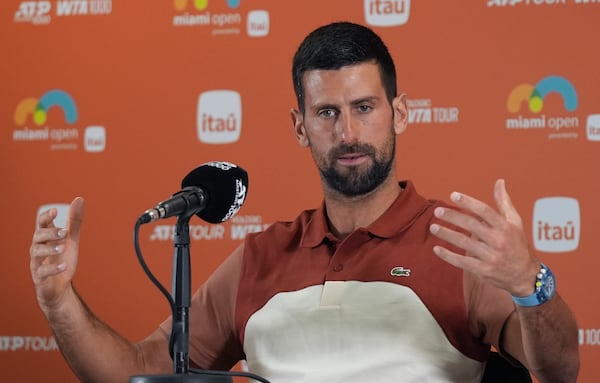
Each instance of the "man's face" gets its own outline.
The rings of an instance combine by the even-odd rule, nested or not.
[[[387,179],[394,164],[395,136],[394,113],[388,100],[382,83],[378,65],[374,63],[363,63],[335,70],[315,70],[306,72],[303,77],[305,92],[305,113],[294,121],[297,137],[302,145],[309,146],[322,178],[331,189],[349,197],[363,195],[372,191]]]

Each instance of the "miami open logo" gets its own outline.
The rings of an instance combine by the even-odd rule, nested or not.
[[[575,88],[569,80],[561,76],[556,75],[552,75],[544,78],[534,85],[526,83],[519,85],[512,89],[507,100],[507,108],[510,113],[519,115],[506,119],[506,129],[543,129],[550,128],[552,131],[548,138],[577,138],[578,134],[572,130],[579,128],[579,117],[570,115],[566,116],[547,115],[540,112],[545,111],[545,102],[550,95],[555,94],[561,98],[564,111],[570,113],[574,112],[578,106],[578,96]],[[521,114],[522,111],[526,105],[525,115]],[[567,131],[559,132],[564,129],[568,129]],[[532,117],[531,114],[536,115]]]
[[[172,22],[173,26],[178,27],[195,27],[210,26],[214,28],[211,33],[214,35],[229,34],[240,34],[239,28],[242,23],[242,15],[238,12],[231,12],[219,13],[211,12],[208,0],[174,0],[174,9],[178,14],[174,15]],[[240,7],[241,0],[221,0],[220,3],[226,3],[228,10],[234,10]]]
[[[180,11],[184,11],[187,7],[192,5],[196,10],[201,11],[205,10],[208,6],[208,0],[174,0],[174,6],[176,10]],[[234,9],[239,7],[241,0],[227,0],[226,2],[228,7]]]
[[[57,107],[63,110],[65,120],[68,124],[72,124],[76,122],[77,118],[77,107],[72,97],[67,92],[60,90],[51,90],[38,99],[31,97],[22,100],[18,105],[15,111],[14,119],[17,126],[25,126],[27,119],[30,115],[37,126],[41,126],[46,124],[48,112],[50,108]]]
[[[17,129],[13,130],[13,141],[51,141],[51,150],[75,150],[78,146],[77,142],[80,137],[80,131],[75,127],[64,127],[53,117],[52,127],[48,122],[50,116],[63,116],[62,120],[68,125],[73,125],[78,119],[78,108],[72,96],[64,90],[54,89],[43,94],[40,98],[28,97],[20,101],[15,110],[14,119]],[[90,126],[85,129],[84,149],[89,152],[100,152],[105,150],[106,136],[103,126]],[[59,113],[53,112],[55,110]]]
[[[519,112],[523,103],[527,103],[531,111],[535,113],[541,112],[544,106],[544,99],[551,93],[556,92],[562,97],[565,110],[572,112],[576,110],[578,105],[578,98],[574,87],[566,78],[559,76],[548,76],[538,82],[535,86],[528,84],[521,84],[513,89],[508,98],[507,105],[509,112],[514,113]]]

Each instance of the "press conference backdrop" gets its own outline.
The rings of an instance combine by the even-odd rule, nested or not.
[[[63,360],[37,304],[30,277],[28,253],[37,214],[51,206],[59,208],[58,225],[65,224],[67,204],[76,196],[84,196],[86,203],[79,264],[74,283],[95,313],[130,340],[141,340],[169,314],[165,299],[143,273],[135,257],[132,235],[135,220],[142,212],[179,190],[181,178],[200,164],[215,160],[234,162],[248,171],[250,180],[246,203],[234,218],[222,224],[209,224],[194,217],[190,223],[193,289],[197,288],[249,232],[261,231],[276,220],[291,220],[303,209],[317,207],[321,201],[320,184],[309,151],[296,145],[288,110],[296,105],[291,82],[291,57],[304,36],[318,26],[332,21],[347,20],[369,25],[386,40],[398,68],[398,87],[408,95],[409,129],[397,139],[399,177],[415,181],[418,190],[429,197],[447,199],[454,189],[493,203],[493,182],[502,176],[523,219],[532,250],[557,272],[559,290],[577,315],[582,362],[580,383],[600,381],[600,308],[598,228],[600,224],[598,165],[600,158],[600,55],[597,44],[600,19],[600,1],[568,0],[473,0],[465,1],[387,0],[303,1],[257,0],[135,1],[83,0],[11,1],[0,2],[0,66],[1,250],[0,381],[77,381]],[[166,286],[171,286],[174,217],[141,227],[141,248],[151,269]]]

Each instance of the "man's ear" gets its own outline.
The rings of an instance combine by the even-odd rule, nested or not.
[[[393,99],[392,104],[394,116],[394,130],[397,135],[401,134],[406,130],[408,123],[408,111],[406,101],[406,94],[403,93]]]
[[[300,146],[307,147],[309,143],[308,139],[304,125],[303,118],[302,114],[296,109],[291,109],[290,114],[293,126],[295,136]]]

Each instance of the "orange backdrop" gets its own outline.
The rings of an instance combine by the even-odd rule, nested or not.
[[[348,20],[370,25],[386,40],[398,67],[398,87],[408,95],[411,125],[398,139],[399,177],[415,180],[418,190],[429,197],[446,199],[454,189],[477,196],[491,203],[493,180],[503,176],[525,223],[534,250],[557,272],[559,289],[574,310],[579,321],[582,362],[580,382],[599,382],[600,336],[600,289],[596,286],[600,264],[597,230],[600,225],[600,183],[595,169],[600,160],[600,57],[597,46],[600,2],[579,0],[475,0],[467,2],[410,0],[283,1],[279,0],[129,1],[89,0],[11,1],[0,2],[0,176],[2,180],[0,252],[4,264],[0,268],[0,381],[77,381],[61,357],[35,299],[29,273],[28,250],[39,208],[54,203],[61,209],[79,194],[87,201],[80,260],[75,283],[95,313],[128,338],[136,341],[155,329],[168,313],[168,304],[143,273],[134,254],[132,236],[134,222],[143,211],[177,191],[183,175],[204,162],[218,159],[237,163],[248,171],[250,180],[247,202],[235,218],[218,226],[192,219],[192,273],[194,290],[247,234],[275,221],[294,218],[300,210],[317,206],[321,199],[319,181],[308,151],[295,144],[288,110],[295,105],[290,74],[292,55],[303,37],[314,28],[329,21]],[[142,227],[140,244],[151,269],[169,287],[173,249],[170,236],[174,218]]]

